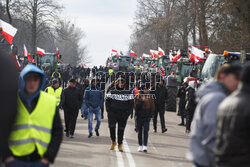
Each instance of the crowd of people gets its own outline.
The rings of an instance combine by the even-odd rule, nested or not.
[[[12,67],[7,59],[0,62],[3,71],[11,71],[12,73],[5,77],[10,84],[3,83],[2,91],[0,103],[2,108],[0,126],[1,134],[0,139],[0,155],[6,167],[47,166],[54,161],[62,141],[63,129],[59,111],[63,109],[65,125],[64,130],[66,137],[74,138],[79,109],[83,119],[88,120],[88,138],[92,138],[94,130],[96,136],[100,136],[99,128],[104,117],[104,106],[106,106],[107,117],[111,141],[110,150],[114,150],[117,145],[119,151],[123,152],[123,140],[128,118],[134,118],[138,141],[138,152],[147,152],[150,122],[153,118],[153,130],[157,134],[157,117],[160,116],[161,132],[166,134],[165,113],[165,106],[168,95],[163,78],[158,78],[154,85],[142,78],[130,89],[126,76],[119,75],[111,82],[107,82],[105,73],[110,69],[102,68],[76,68],[68,66],[61,71],[57,69],[48,77],[50,81],[46,80],[46,73],[34,65],[28,64],[21,72],[18,80],[18,74]],[[181,118],[181,126],[186,125],[186,133],[190,133],[190,147],[187,158],[193,162],[196,167],[220,167],[241,165],[242,166],[249,166],[250,145],[249,122],[250,77],[250,66],[242,67],[238,65],[231,65],[225,64],[218,71],[213,81],[209,82],[198,89],[195,81],[184,82],[177,93],[180,100],[179,107]],[[96,118],[96,126],[91,125]],[[18,96],[15,95],[18,89]]]

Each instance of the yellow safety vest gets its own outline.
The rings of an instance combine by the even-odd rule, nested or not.
[[[109,76],[112,76],[113,74],[113,69],[109,69]]]
[[[61,79],[61,74],[58,72],[53,72],[52,77],[53,78],[54,78],[54,74],[57,73],[58,73],[59,79]]]
[[[28,111],[18,96],[18,111],[16,120],[9,139],[9,147],[13,155],[18,156],[24,156],[28,155],[32,153],[37,149],[38,153],[42,158],[44,154],[47,150],[49,143],[50,143],[54,117],[56,110],[56,101],[54,97],[46,93],[41,91],[37,104],[31,115]]]
[[[55,89],[57,90],[55,92],[54,89],[52,87],[48,87],[48,94],[52,95],[56,97],[57,105],[58,107],[59,105],[61,100],[62,88]]]

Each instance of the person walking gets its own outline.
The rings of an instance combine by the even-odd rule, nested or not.
[[[49,164],[54,162],[56,156],[60,146],[62,139],[62,126],[60,116],[57,110],[56,105],[56,101],[55,97],[48,94],[42,91],[46,81],[45,75],[39,68],[34,65],[28,64],[22,71],[20,75],[19,84],[17,115],[9,140],[9,152],[3,157],[6,167],[26,167],[49,166]]]
[[[64,70],[62,74],[62,87],[63,89],[67,86],[69,78],[70,78],[69,71],[69,69],[68,68],[64,69]]]
[[[186,133],[190,133],[191,127],[190,129],[193,118],[194,112],[196,107],[195,94],[195,85],[196,85],[195,81],[189,81],[188,86],[186,89],[186,109],[185,107],[186,111]]]
[[[246,167],[250,166],[250,160],[249,162],[250,152],[250,124],[249,120],[250,116],[250,105],[249,101],[250,97],[250,64],[244,68],[244,69],[240,78],[240,82],[238,87],[236,91],[222,102],[219,107],[217,117],[216,145],[215,150],[216,162],[216,166],[221,167],[233,167],[237,166]]]
[[[133,117],[134,97],[131,91],[129,90],[125,90],[125,80],[122,78],[118,78],[114,86],[108,91],[106,99],[106,109],[108,113],[108,121],[110,132],[111,143],[110,150],[114,150],[114,149],[116,145],[116,124],[118,124],[118,150],[122,152],[123,150],[122,143],[123,145],[123,139],[124,133],[129,115],[131,115],[131,119]]]
[[[157,87],[156,85],[155,92],[155,110],[153,120],[154,133],[155,132],[157,132],[157,118],[159,113],[160,117],[162,133],[164,133],[168,130],[167,129],[165,125],[165,115],[164,117],[165,111],[165,106],[168,95],[166,87],[164,85],[164,81],[162,80],[158,80]]]
[[[223,100],[232,92],[237,89],[238,84],[239,80],[239,76],[242,68],[237,65],[231,65],[225,64],[218,70],[216,74],[215,79],[199,89],[196,95],[197,95],[198,103],[196,108],[194,117],[191,129],[191,133],[190,148],[188,153],[187,158],[194,163],[196,167],[215,167],[215,158],[214,151],[215,147],[216,131],[216,123],[217,117],[218,107]]]
[[[79,113],[79,109],[81,108],[82,102],[82,95],[81,91],[77,88],[76,87],[76,83],[75,79],[71,79],[69,82],[69,86],[64,91],[65,100],[63,104],[64,114],[66,130],[66,137],[69,137],[73,138],[75,130],[77,118]]]
[[[180,87],[178,91],[177,96],[178,97],[180,98],[179,105],[179,111],[181,118],[181,123],[177,125],[182,126],[186,125],[185,124],[184,120],[185,118],[185,113],[186,97],[186,89],[188,85],[189,84],[185,82],[184,84],[183,82],[183,86]]]
[[[84,96],[86,106],[88,109],[88,124],[89,134],[88,138],[92,137],[93,135],[92,130],[93,114],[95,114],[95,117],[97,121],[96,127],[95,128],[96,136],[99,136],[99,130],[98,132],[101,122],[101,108],[103,104],[103,102],[104,96],[102,91],[99,86],[97,86],[96,78],[91,80],[91,85],[87,88],[86,88]]]
[[[51,95],[56,97],[57,103],[58,110],[60,108],[61,108],[62,105],[64,101],[64,95],[63,91],[61,87],[59,87],[59,81],[56,79],[55,78],[52,82],[52,85],[46,88],[45,91],[46,92]]]
[[[85,119],[84,120],[88,119],[88,111],[87,106],[86,106],[84,97],[83,96],[83,101],[81,109],[81,117]],[[89,87],[89,80],[87,79],[84,80],[83,90],[81,91],[83,91],[83,95],[84,95],[86,88]]]
[[[144,84],[141,87],[142,92],[141,90],[140,94],[135,96],[135,104],[134,102],[135,109],[135,113],[137,125],[138,141],[139,146],[138,148],[138,152],[143,152],[141,151],[147,152],[148,137],[148,133],[150,125],[150,121],[152,116],[155,109],[154,100],[153,101],[153,96],[149,91],[149,86]]]
[[[58,69],[56,68],[54,72],[52,73],[51,78],[53,79],[57,79],[61,84],[61,75]]]

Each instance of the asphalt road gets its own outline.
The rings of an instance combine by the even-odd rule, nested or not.
[[[189,143],[189,136],[185,132],[185,128],[177,125],[180,120],[174,112],[166,112],[166,126],[169,130],[163,134],[160,132],[154,134],[151,120],[150,125],[149,140],[148,149],[148,153],[137,152],[137,135],[134,130],[134,120],[129,119],[125,132],[124,149],[123,153],[117,151],[117,147],[114,151],[109,151],[110,142],[107,118],[105,118],[102,122],[100,130],[100,136],[98,137],[94,135],[92,138],[88,139],[88,127],[87,120],[84,120],[79,116],[76,129],[75,138],[71,139],[65,137],[55,163],[52,167],[123,167],[150,167],[154,166],[175,167],[190,167],[193,165],[184,158],[187,151]],[[160,131],[160,125],[158,122],[158,128]],[[95,121],[93,125],[95,125]]]

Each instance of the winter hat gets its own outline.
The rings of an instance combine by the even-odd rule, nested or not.
[[[75,84],[76,82],[76,80],[75,79],[71,79],[71,80],[68,81]]]
[[[54,84],[58,83],[60,82],[56,79],[53,79],[52,81],[52,85],[56,85]]]
[[[42,76],[38,73],[34,72],[31,72],[27,73],[24,77],[24,79],[25,81],[31,77],[40,78],[38,79],[42,80]]]

